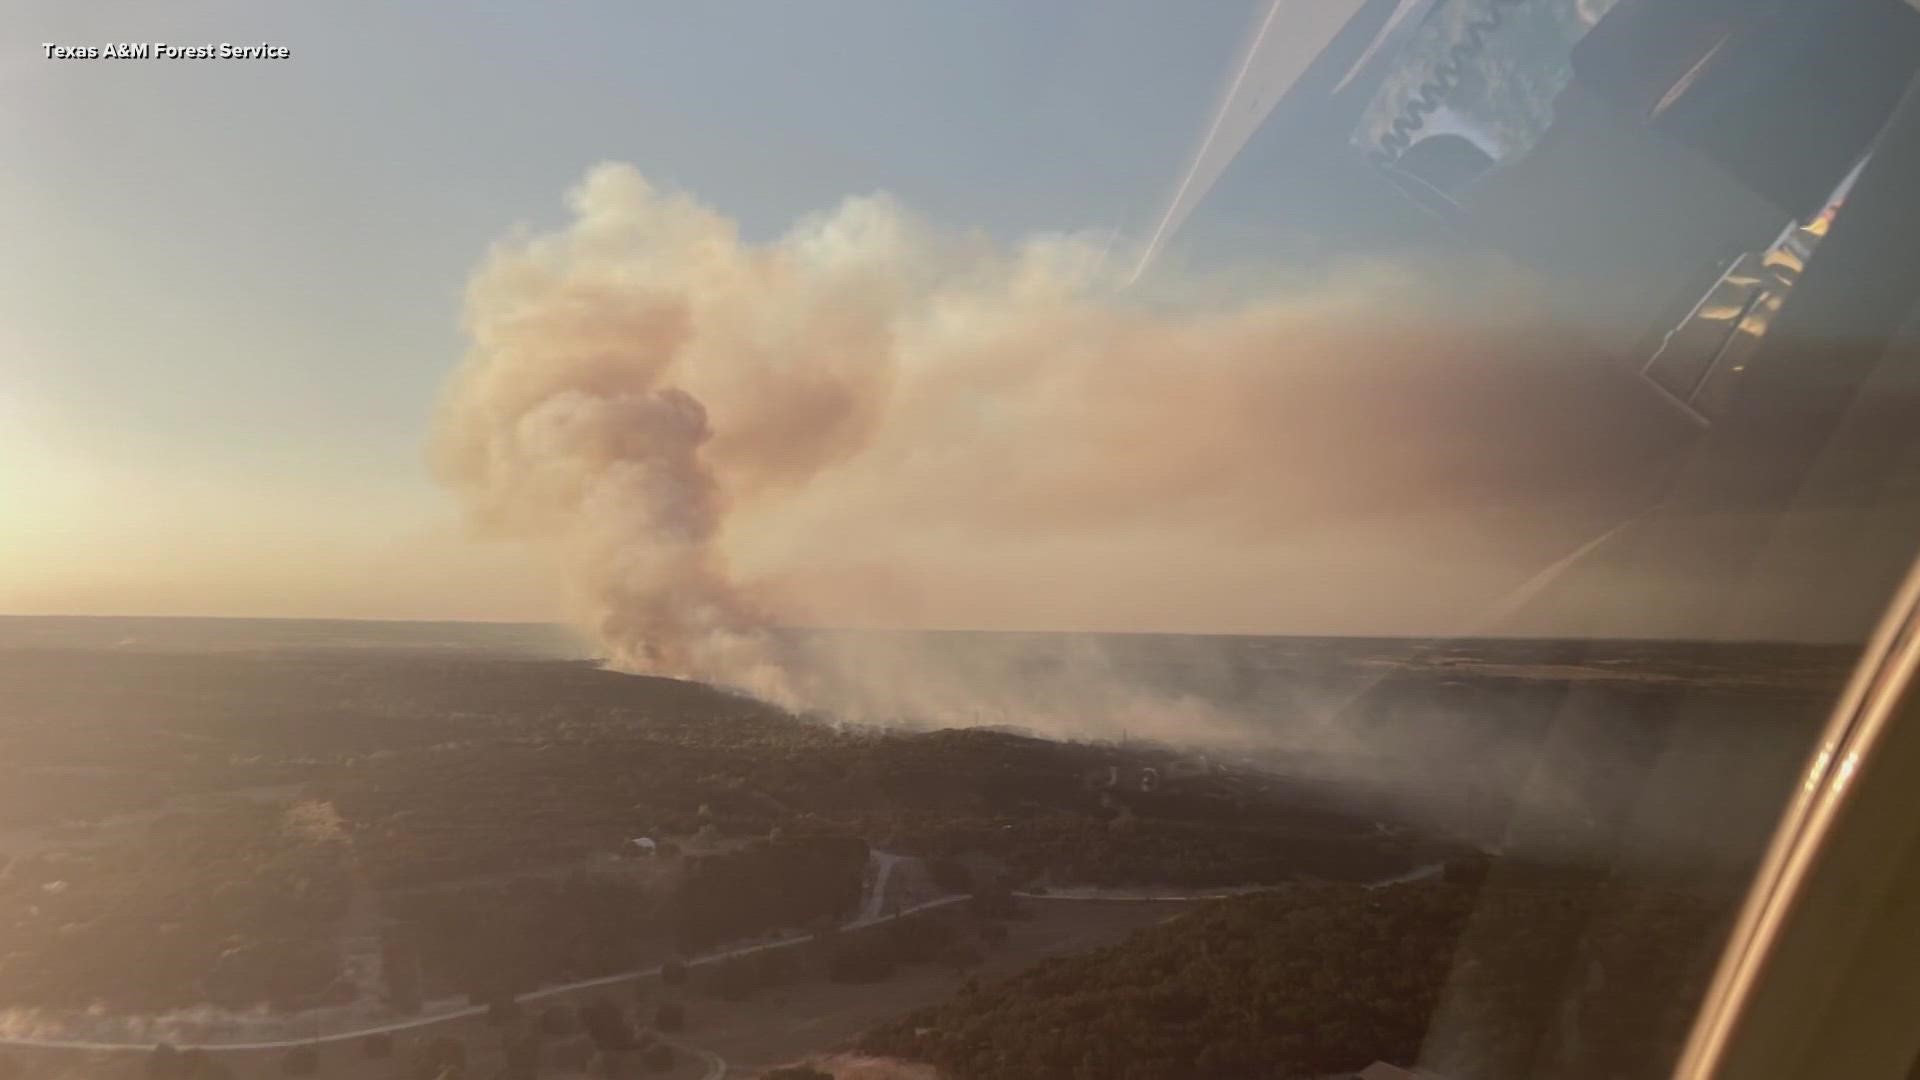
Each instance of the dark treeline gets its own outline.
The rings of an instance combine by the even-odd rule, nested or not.
[[[548,985],[631,970],[661,961],[676,951],[699,951],[732,939],[835,922],[849,914],[860,898],[868,848],[861,840],[840,836],[804,836],[748,842],[722,853],[685,858],[671,885],[657,886],[616,874],[577,872],[556,878],[523,877],[501,884],[426,891],[392,898],[401,927],[387,951],[388,988],[396,1003],[404,1005],[436,992],[455,991],[483,1001]]]
[[[915,821],[899,829],[900,848],[938,860],[983,854],[1003,863],[1013,881],[1110,886],[1158,885],[1192,889],[1312,879],[1363,883],[1400,873],[1452,850],[1423,838],[1382,834],[1362,835],[1350,826],[1323,830],[1270,820],[1235,821],[1230,807],[1222,807],[1215,820],[1161,818],[1111,812]]]
[[[560,879],[524,878],[500,885],[395,897],[391,902],[400,927],[387,951],[387,980],[391,996],[403,1006],[436,993],[454,990],[480,1000],[522,992],[555,982],[599,976],[631,969],[659,958],[664,945],[658,898],[629,880],[577,872]],[[417,962],[418,976],[407,966]]]
[[[836,922],[850,914],[861,897],[863,872],[869,855],[865,841],[845,836],[813,836],[753,842],[738,850],[693,859],[669,907],[678,945],[688,949],[701,949],[726,940],[774,929],[798,929],[823,921]]]
[[[931,1062],[955,1080],[996,1080],[1042,1076],[1163,1080],[1201,1075],[1290,1080],[1356,1071],[1373,1061],[1424,1062],[1445,1074],[1504,1080],[1543,1075],[1580,1078],[1663,1076],[1708,969],[1721,925],[1718,909],[1677,892],[1607,887],[1550,878],[1483,888],[1455,878],[1370,889],[1340,885],[1298,885],[1224,901],[1100,951],[1048,961],[1000,983],[968,985],[947,1004],[917,1011],[864,1037],[868,1051]]]
[[[116,842],[71,853],[42,853],[0,865],[0,1003],[83,1008],[99,1002],[117,1009],[155,1009],[201,1000],[237,1008],[263,1002],[282,1008],[351,999],[352,988],[340,981],[330,938],[347,904],[350,889],[342,843],[288,828],[286,808],[240,802],[217,812],[176,813],[155,819],[135,841]]]
[[[356,883],[378,892],[383,912],[417,929],[403,963],[423,976],[402,997],[602,973],[642,965],[673,948],[808,924],[850,906],[859,841],[1032,885],[1225,885],[1374,880],[1458,853],[1390,812],[1322,799],[1302,781],[1163,747],[1060,742],[989,730],[919,732],[833,727],[695,684],[617,674],[586,664],[352,652],[206,654],[23,649],[0,652],[0,822],[35,828],[30,844],[0,851],[0,1005],[158,1009],[202,1003],[295,1007],[353,996],[336,943]],[[1356,715],[1352,734],[1397,747],[1410,738],[1412,765],[1432,773],[1421,732],[1471,748],[1539,738],[1570,675],[1544,662],[1569,663],[1602,705],[1590,730],[1611,748],[1633,734],[1644,759],[1664,745],[1672,694],[1697,685],[1721,686],[1724,738],[1746,746],[1830,691],[1832,651],[1638,644],[1598,658],[1560,646],[1469,643],[1396,664],[1383,716]],[[1265,677],[1288,682],[1376,672],[1389,643],[1244,641]],[[687,864],[684,884],[670,874],[597,872],[640,835],[660,840],[664,863]],[[665,851],[729,851],[775,834],[843,837],[703,864]],[[286,816],[296,802],[335,816],[334,837],[323,840]],[[273,785],[259,800],[205,796]],[[132,824],[109,815],[147,810]]]

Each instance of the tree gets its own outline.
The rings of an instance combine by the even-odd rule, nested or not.
[[[676,1056],[672,1047],[664,1042],[655,1042],[643,1052],[642,1062],[648,1071],[657,1073],[672,1070],[676,1061]]]
[[[604,1053],[632,1049],[635,1044],[635,1035],[620,1008],[606,997],[596,997],[578,1010],[580,1023],[598,1050]]]
[[[928,861],[927,866],[929,878],[935,886],[948,893],[968,893],[973,887],[973,876],[966,866],[957,860],[949,858],[935,858]]]
[[[893,974],[893,958],[884,946],[876,942],[842,941],[833,949],[828,962],[828,975],[832,981],[844,983],[866,983],[884,980]]]
[[[559,1038],[575,1034],[581,1030],[580,1021],[574,1009],[564,1004],[555,1004],[545,1009],[541,1014],[538,1027],[542,1034],[550,1037]]]
[[[519,1036],[509,1036],[503,1041],[502,1050],[506,1080],[536,1080],[539,1060],[539,1043],[536,1036],[528,1034]]]
[[[997,880],[979,885],[971,895],[968,905],[976,915],[983,918],[1005,919],[1014,917],[1019,911],[1011,892],[1004,883]]]
[[[761,1075],[763,1080],[834,1080],[832,1074],[808,1064],[803,1063],[778,1067]]]
[[[519,1003],[510,996],[497,996],[489,1002],[485,1019],[488,1025],[494,1027],[507,1027],[518,1023],[521,1017],[521,1009]]]
[[[1435,1055],[1451,1075],[1511,1076],[1537,1076],[1541,1041],[1564,1022],[1559,990],[1589,949],[1616,962],[1607,971],[1631,986],[1668,985],[1695,991],[1711,976],[1712,951],[1683,947],[1704,937],[1722,912],[1684,891],[1610,883],[1600,897],[1585,879],[1508,886],[1496,879],[1477,889],[1433,879],[1374,889],[1353,885],[1304,884],[1213,903],[1178,920],[1140,931],[1119,946],[1051,960],[985,989],[970,980],[952,999],[871,1030],[860,1040],[863,1051],[926,1061],[945,1075],[983,1077],[1080,1075],[1158,1080],[1163,1077],[1341,1075],[1366,1062]],[[1625,994],[1609,1002],[1596,994],[1583,1001],[1580,1022],[1593,1037],[1578,1062],[1563,1059],[1552,1075],[1578,1080],[1657,1073],[1687,1033],[1684,1010],[1665,1020],[1659,1010],[1673,998]],[[1459,1045],[1435,1044],[1429,1022],[1445,994],[1500,1022],[1478,1026]]]
[[[145,1070],[148,1080],[184,1080],[184,1070],[180,1053],[170,1044],[163,1042],[155,1046],[148,1056]]]
[[[798,975],[799,956],[795,950],[788,948],[771,948],[755,953],[749,960],[755,983],[758,987],[765,988],[785,985],[793,981]]]
[[[712,993],[723,1000],[736,1002],[745,1000],[756,987],[755,975],[746,958],[732,958],[714,965],[711,983]]]
[[[463,1042],[450,1036],[441,1036],[422,1046],[416,1054],[412,1075],[415,1080],[440,1080],[444,1078],[458,1078],[464,1076],[467,1063],[467,1053]]]
[[[581,1071],[586,1068],[592,1056],[592,1046],[590,1040],[577,1037],[557,1043],[551,1050],[550,1057],[551,1062],[556,1068],[567,1071]]]
[[[393,1010],[405,1014],[417,1013],[422,1005],[420,959],[418,950],[409,941],[395,937],[388,937],[382,944],[382,976],[385,983],[388,1003]]]
[[[686,1022],[685,1008],[680,1002],[661,1002],[655,1012],[654,1027],[663,1032],[676,1032],[684,1030]]]
[[[232,1070],[223,1063],[215,1060],[202,1048],[191,1048],[181,1053],[180,1061],[183,1077],[187,1080],[232,1080]],[[0,1077],[4,1077],[4,1072],[0,1070]]]
[[[968,970],[979,965],[984,959],[984,954],[978,943],[965,939],[956,939],[943,952],[942,961],[958,976],[962,975]]]
[[[1442,880],[1449,884],[1456,884],[1477,889],[1486,882],[1491,869],[1492,861],[1488,855],[1469,855],[1447,861],[1442,868]]]
[[[958,936],[952,924],[943,919],[923,917],[898,920],[886,927],[886,940],[894,959],[907,963],[926,962],[940,958]]]
[[[297,1047],[291,1050],[281,1059],[281,1071],[287,1076],[313,1076],[318,1072],[319,1057],[317,1048],[310,1045]]]

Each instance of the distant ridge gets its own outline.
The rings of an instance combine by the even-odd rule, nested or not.
[[[202,616],[152,616],[0,615],[0,649],[58,649],[172,652],[281,652],[348,650],[417,652],[533,659],[588,659],[595,651],[575,633],[558,625],[531,623],[269,618]]]

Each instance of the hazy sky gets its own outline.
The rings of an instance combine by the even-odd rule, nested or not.
[[[662,390],[705,395],[715,502],[688,573],[717,574],[777,619],[946,626],[1444,634],[1456,632],[1633,506],[1679,422],[1624,372],[1595,373],[1565,335],[1516,338],[1450,301],[1456,324],[1396,337],[1413,292],[1480,278],[1462,263],[1357,267],[1329,259],[1400,235],[1349,174],[1260,131],[1172,243],[1148,294],[1055,295],[1059,272],[1116,229],[1120,253],[1152,231],[1267,5],[1116,0],[781,3],[14,2],[0,68],[0,612],[542,619],[582,613],[560,582],[594,580],[625,609],[657,602],[634,568],[670,566],[646,538],[657,488],[552,512],[591,484],[613,491],[658,463],[632,456],[651,436],[622,412]],[[454,494],[433,482],[427,444],[454,374],[471,381],[454,422],[466,508],[519,513],[548,531],[539,550],[471,538]],[[279,44],[290,60],[53,60],[41,46],[124,42]],[[1616,608],[1659,611],[1662,582],[1641,577],[1607,586]],[[679,344],[648,298],[675,297],[693,321]],[[795,453],[814,453],[798,493],[773,482]],[[506,334],[471,353],[463,317]],[[1550,613],[1534,629],[1576,632],[1583,623]],[[491,298],[462,316],[478,270]],[[512,341],[522,313],[552,332]],[[808,434],[806,409],[825,403],[831,424]],[[1499,310],[1531,311],[1518,284]],[[618,352],[618,385],[596,365]],[[711,595],[680,613],[707,619]]]
[[[15,0],[0,61],[0,502],[0,611],[534,617],[552,613],[545,573],[523,555],[462,540],[449,499],[429,482],[420,448],[433,401],[464,347],[458,328],[461,288],[488,246],[517,222],[548,228],[564,218],[562,196],[596,161],[627,161],[722,208],[755,237],[852,194],[884,189],[931,219],[1010,238],[1038,230],[1145,227],[1178,174],[1252,19],[1248,3],[1058,2],[727,4],[102,2]],[[290,47],[292,59],[265,62],[49,61],[40,46],[119,41],[268,42]]]

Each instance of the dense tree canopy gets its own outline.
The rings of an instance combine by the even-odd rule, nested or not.
[[[1061,1076],[1148,1080],[1209,1076],[1302,1078],[1360,1069],[1373,1060],[1445,1059],[1486,1080],[1546,1075],[1588,1077],[1651,1075],[1677,1045],[1694,988],[1704,976],[1717,925],[1705,905],[1676,894],[1595,889],[1566,882],[1485,889],[1429,881],[1375,889],[1343,885],[1294,886],[1216,903],[1107,949],[1048,961],[1001,983],[972,983],[945,1005],[920,1010],[865,1037],[868,1051],[928,1061],[959,1080]],[[1621,987],[1660,987],[1658,992],[1568,997],[1565,977],[1602,957]],[[1578,1015],[1581,1053],[1569,1053],[1568,1015]]]

